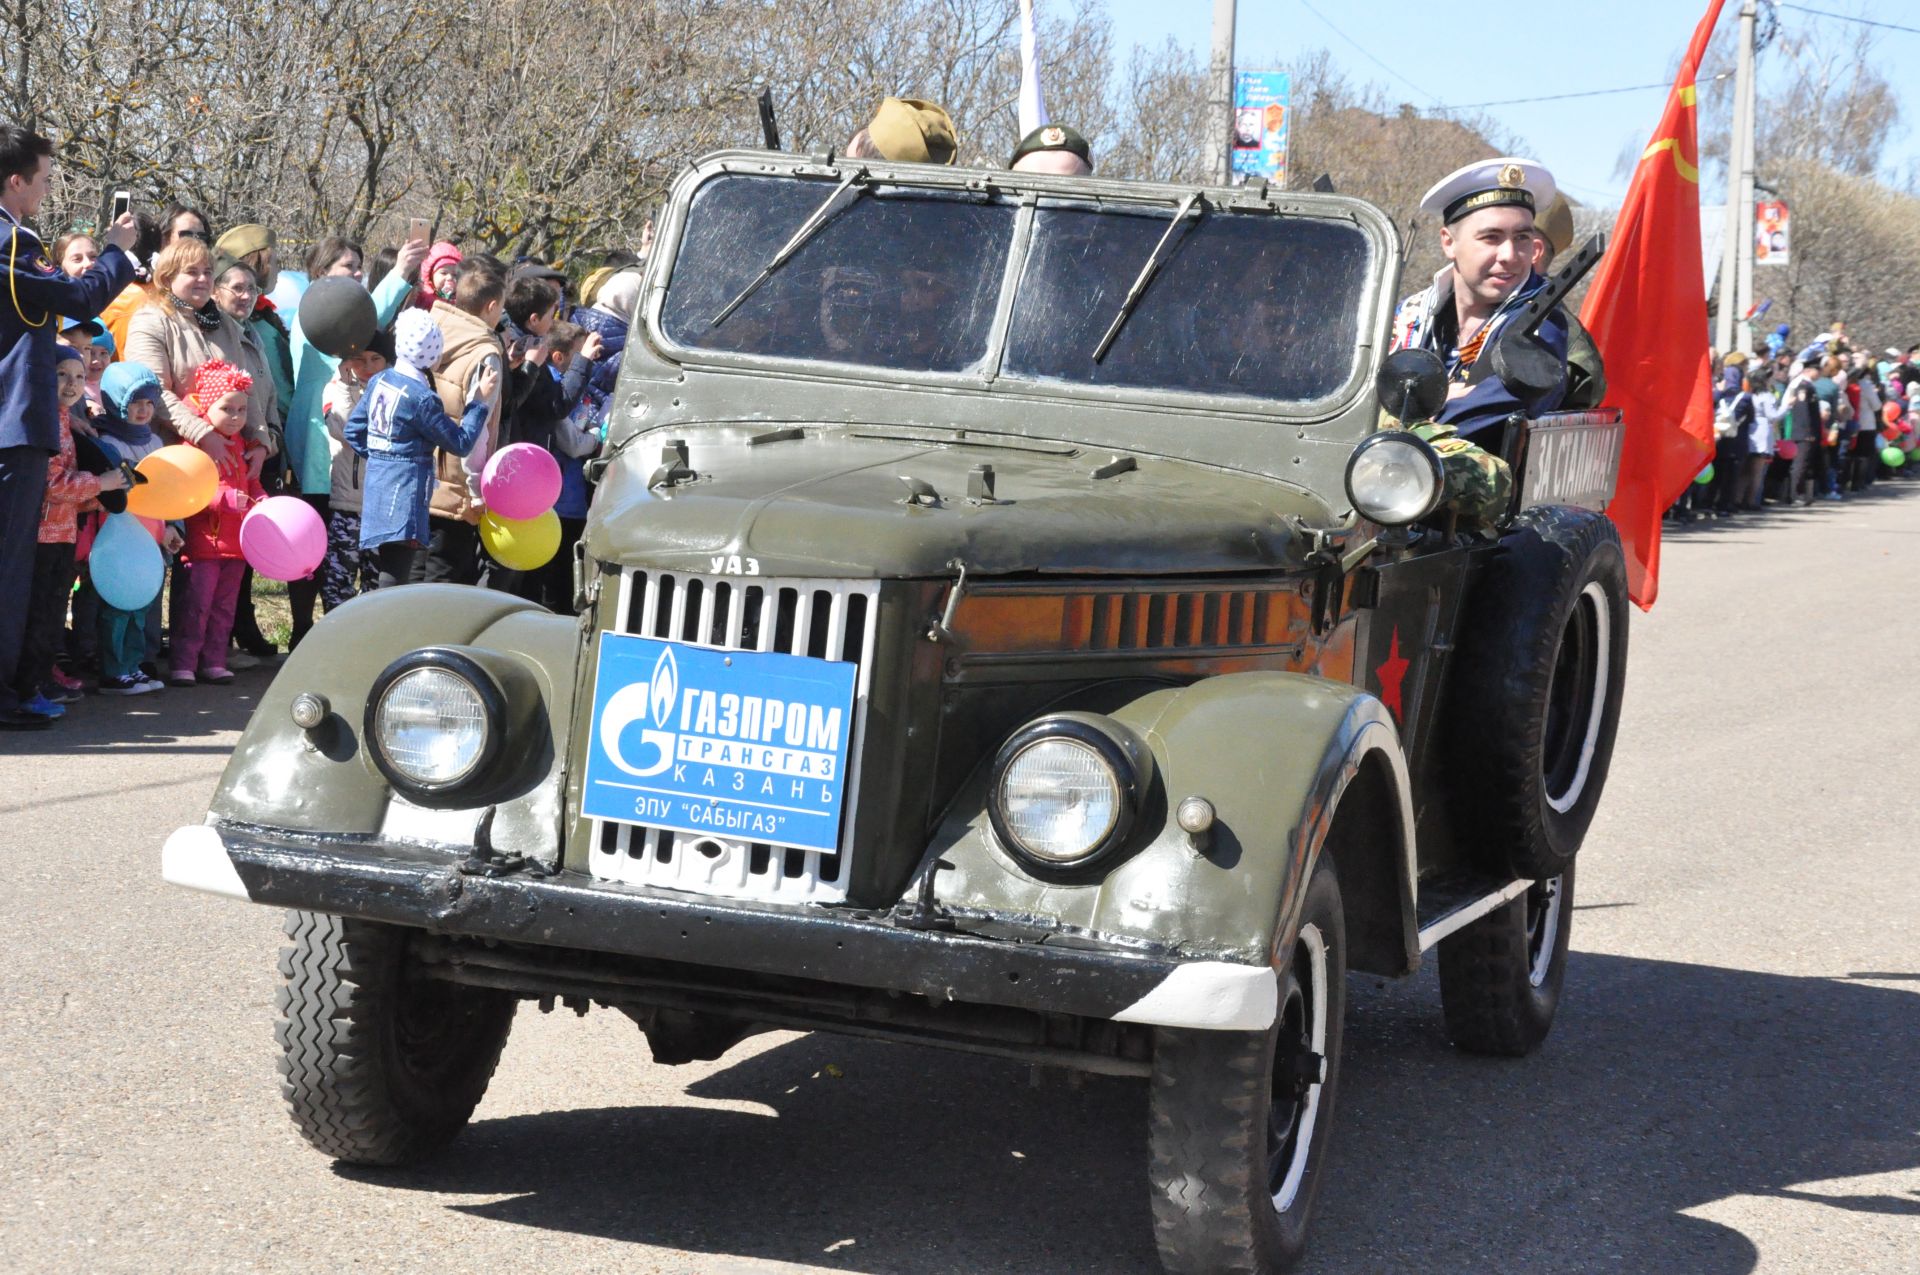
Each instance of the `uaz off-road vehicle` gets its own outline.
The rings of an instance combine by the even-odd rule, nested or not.
[[[1544,1039],[1561,989],[1575,854],[1602,790],[1621,696],[1626,634],[1622,554],[1603,515],[1619,447],[1618,417],[1589,414],[1511,423],[1518,495],[1499,529],[1467,532],[1438,504],[1442,469],[1426,443],[1381,421],[1431,392],[1430,373],[1385,356],[1401,251],[1391,223],[1364,201],[1253,188],[1212,190],[739,152],[700,161],[676,185],[628,347],[577,570],[579,619],[480,589],[430,585],[377,592],[337,609],[286,662],[235,748],[205,823],[172,833],[162,857],[171,882],[289,909],[279,1032],[284,1092],[302,1134],[328,1156],[393,1165],[434,1152],[471,1118],[523,999],[613,1006],[638,1021],[658,1062],[711,1059],[756,1029],[825,1029],[1150,1079],[1152,1213],[1163,1261],[1174,1271],[1267,1271],[1300,1254],[1338,1091],[1347,972],[1405,976],[1437,945],[1446,1027],[1462,1049],[1522,1055]]]

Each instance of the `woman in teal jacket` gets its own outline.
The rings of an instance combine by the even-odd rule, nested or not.
[[[285,427],[289,485],[320,513],[323,523],[328,518],[331,483],[331,457],[322,402],[325,387],[334,375],[339,362],[310,345],[296,317],[292,330],[293,394]],[[424,242],[408,242],[399,250],[393,271],[370,290],[381,329],[391,325],[413,292],[415,277],[429,246]],[[358,278],[363,257],[357,244],[330,237],[317,245],[308,262],[310,277],[315,280],[333,275]],[[318,577],[288,582],[288,595],[291,613],[290,650],[311,626],[319,589]]]

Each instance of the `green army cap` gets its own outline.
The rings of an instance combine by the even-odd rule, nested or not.
[[[1042,151],[1062,151],[1072,153],[1092,167],[1090,145],[1084,136],[1072,128],[1060,125],[1048,124],[1032,130],[1017,145],[1008,162],[1009,169],[1025,156]]]
[[[957,160],[957,134],[950,115],[938,105],[923,100],[888,97],[880,104],[866,130],[870,140],[883,158],[893,161],[954,165]]]
[[[217,282],[227,273],[237,267],[247,269],[250,274],[257,274],[241,257],[224,250],[216,250],[213,255],[212,268],[212,277]]]

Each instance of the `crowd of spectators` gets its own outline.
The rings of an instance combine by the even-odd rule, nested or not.
[[[368,457],[349,444],[355,407],[371,382],[392,366],[416,374],[452,418],[481,422],[466,455],[432,451],[430,491],[406,578],[484,585],[570,611],[573,546],[584,526],[589,494],[583,466],[602,446],[606,410],[640,289],[645,247],[586,262],[512,261],[419,234],[373,255],[349,237],[324,237],[295,259],[271,225],[217,225],[198,209],[174,205],[155,218],[138,209],[100,228],[43,241],[28,225],[48,193],[54,148],[29,130],[0,123],[0,237],[6,238],[8,297],[0,303],[0,728],[44,729],[89,691],[124,696],[233,680],[233,674],[283,653],[260,625],[259,585],[239,550],[238,527],[249,507],[271,493],[309,502],[328,528],[321,569],[286,586],[288,650],[304,639],[317,617],[381,582],[377,549],[362,543]],[[218,495],[200,515],[150,527],[165,553],[167,583],[159,598],[138,613],[105,605],[88,577],[89,548],[110,514],[124,509],[133,466],[159,448],[183,443],[205,451],[219,473]],[[561,463],[561,549],[544,569],[514,573],[491,562],[480,543],[480,475],[489,454],[516,441],[538,443]],[[300,292],[318,278],[349,278],[368,288],[381,330],[360,354],[336,360],[310,344],[297,317]],[[442,347],[430,367],[412,368],[397,358],[392,329],[410,311]]]
[[[1841,321],[1802,348],[1788,349],[1789,329],[1779,328],[1754,352],[1736,350],[1714,359],[1716,452],[1709,468],[1669,511],[1669,518],[1682,524],[1704,518],[1733,518],[1775,507],[1806,507],[1818,501],[1841,503],[1881,481],[1916,477],[1916,467],[1907,464],[1920,422],[1920,345],[1874,351],[1855,347]]]

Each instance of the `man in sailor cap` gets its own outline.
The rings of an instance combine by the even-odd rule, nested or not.
[[[1453,426],[1461,438],[1495,448],[1500,438],[1489,430],[1517,412],[1531,416],[1554,409],[1564,396],[1568,333],[1565,313],[1557,309],[1542,322],[1537,337],[1562,360],[1562,383],[1543,397],[1522,403],[1493,373],[1491,351],[1503,328],[1548,281],[1533,269],[1541,238],[1534,215],[1552,204],[1558,190],[1546,168],[1527,159],[1497,158],[1469,165],[1447,176],[1426,193],[1419,207],[1441,218],[1440,244],[1448,262],[1428,289],[1404,299],[1395,315],[1395,347],[1423,347],[1442,357],[1451,381],[1448,401],[1436,420]]]

